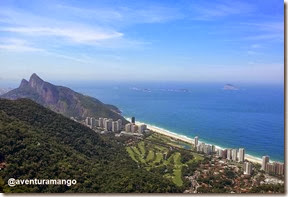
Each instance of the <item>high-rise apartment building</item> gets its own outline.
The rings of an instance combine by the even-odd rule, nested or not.
[[[195,136],[194,139],[194,147],[197,147],[198,143],[198,138],[199,140],[198,136]]]
[[[269,156],[264,156],[262,157],[262,161],[261,170],[267,171],[266,170],[266,165],[269,161]]]
[[[251,175],[252,171],[252,163],[248,162],[244,162],[243,166],[244,168],[244,174],[247,175]]]
[[[245,149],[243,148],[239,148],[239,162],[244,162],[245,158]]]

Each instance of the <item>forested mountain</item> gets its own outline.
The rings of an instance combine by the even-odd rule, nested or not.
[[[9,99],[28,98],[58,113],[60,113],[68,117],[74,117],[78,119],[83,119],[88,116],[93,116],[97,118],[102,117],[111,118],[115,120],[122,119],[124,123],[128,122],[118,113],[120,112],[118,108],[112,105],[107,105],[95,98],[83,95],[72,90],[66,87],[61,86],[57,86],[42,80],[41,78],[34,73],[31,77],[29,81],[23,79],[19,87],[6,93],[0,96],[3,98]]]
[[[84,126],[46,108],[28,99],[8,100],[4,99],[0,99],[0,163],[6,165],[5,169],[0,170],[0,190],[6,192],[98,192],[103,193],[108,192],[112,193],[125,192],[181,192],[182,190],[155,172],[149,172],[144,169],[139,167],[128,155],[123,144],[118,142],[112,137],[103,137],[92,130]],[[6,184],[9,178],[22,179],[76,179],[78,184],[70,186],[37,186],[29,185],[10,187]]]

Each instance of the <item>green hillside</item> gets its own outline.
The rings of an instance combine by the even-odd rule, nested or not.
[[[157,172],[151,172],[141,167],[130,157],[122,143],[117,143],[113,137],[103,137],[86,127],[27,99],[21,99],[13,101],[4,99],[0,99],[0,163],[5,163],[6,167],[0,171],[0,191],[5,193],[10,192],[98,192],[103,193],[108,192],[112,193],[127,192],[182,192],[179,188],[168,179],[164,178]],[[78,184],[71,186],[30,186],[32,185],[9,187],[7,183],[8,178],[27,179],[32,179],[36,178],[41,179],[76,179]]]

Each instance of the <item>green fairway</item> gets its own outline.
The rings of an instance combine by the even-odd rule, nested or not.
[[[181,154],[177,152],[177,153],[174,154],[174,168],[173,175],[174,173],[173,180],[173,181],[176,185],[181,186],[183,183],[182,176],[181,178],[182,172],[181,173],[182,168],[182,164],[183,165],[180,160],[181,158]]]
[[[161,162],[163,158],[163,154],[158,152],[156,154],[156,158],[153,162],[153,164],[156,164]]]
[[[164,162],[164,165],[169,165],[170,163],[174,164],[174,156],[173,155],[171,156],[165,160],[164,160],[163,164]]]
[[[148,162],[152,160],[154,160],[155,155],[154,152],[155,151],[149,150],[149,152],[146,159],[146,162]]]
[[[168,151],[166,147],[155,145],[154,148],[162,152],[167,151]]]
[[[134,161],[138,162],[136,158],[135,157],[133,150],[129,147],[126,147],[126,149],[130,156]]]
[[[133,146],[131,146],[131,148],[137,155],[141,155],[141,154],[137,147]]]
[[[179,168],[175,168],[174,171],[174,175],[172,179],[172,180],[176,185],[181,186],[183,185],[183,181],[181,176],[182,174],[181,170],[182,168],[183,167]]]
[[[146,142],[142,141],[138,144],[138,146],[140,150],[141,154],[145,154],[146,150],[145,152],[145,146],[144,148],[145,144],[145,143]]]
[[[174,164],[177,166],[182,165],[181,160],[180,162],[181,156],[182,155],[178,152],[174,154]]]
[[[137,147],[133,146],[131,148],[132,150],[135,154],[135,158],[138,158],[136,159],[142,163],[146,163],[146,161],[144,159],[144,154],[141,154]]]
[[[204,159],[203,156],[200,155],[196,153],[193,153],[194,159],[194,161],[200,161]]]
[[[193,162],[197,162],[203,160],[203,156],[200,155],[194,152],[190,152],[186,150],[186,159],[187,155],[191,155],[191,159],[184,163],[181,162],[182,160],[181,150],[183,146],[183,143],[174,140],[169,138],[169,137],[158,134],[152,134],[152,135],[133,146],[127,147],[126,149],[130,156],[133,160],[144,165],[145,169],[147,170],[163,168],[170,169],[163,172],[163,177],[167,178],[173,181],[177,186],[183,186],[182,174],[182,170],[183,166],[187,166],[188,163]]]

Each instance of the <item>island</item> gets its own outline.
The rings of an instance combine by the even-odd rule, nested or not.
[[[226,84],[225,86],[224,84],[223,90],[239,90],[239,88],[231,84]]]

